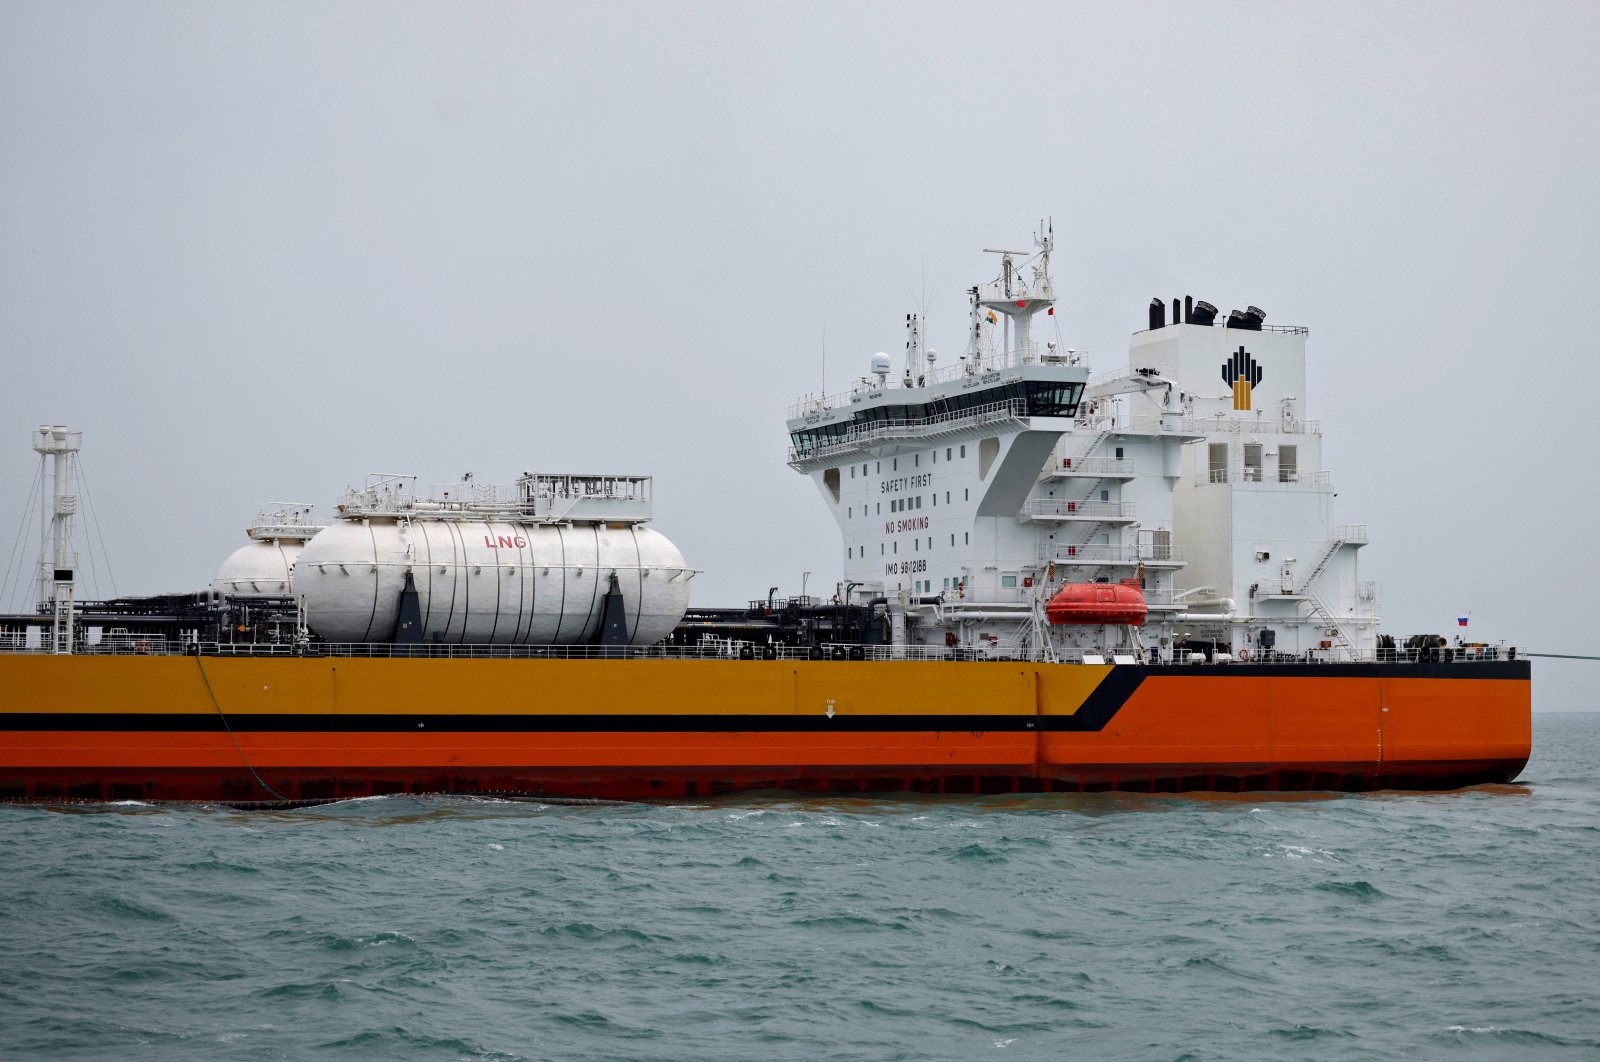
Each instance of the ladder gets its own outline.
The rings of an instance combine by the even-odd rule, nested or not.
[[[1308,587],[1304,592],[1305,600],[1311,607],[1314,616],[1324,619],[1340,645],[1346,650],[1353,661],[1360,659],[1357,648],[1345,632],[1344,625],[1327,604],[1322,597]]]
[[[1313,616],[1326,620],[1328,626],[1333,632],[1338,642],[1349,654],[1352,660],[1359,659],[1358,650],[1345,631],[1344,624],[1315,589],[1315,585],[1334,557],[1349,540],[1343,528],[1336,528],[1332,539],[1328,542],[1314,565],[1301,585],[1300,594],[1310,606]]]
[[[1326,569],[1334,556],[1347,543],[1343,537],[1337,535],[1334,539],[1328,542],[1318,560],[1302,583],[1302,593],[1310,593],[1313,585]]]
[[[1301,593],[1310,593],[1314,585],[1333,560],[1333,555],[1349,543],[1350,539],[1344,533],[1344,528],[1334,528],[1332,540],[1322,549],[1322,557],[1318,557],[1309,574],[1301,583]],[[1366,542],[1364,535],[1360,541]]]
[[[1107,439],[1111,433],[1111,429],[1107,427],[1099,432],[1086,448],[1074,457],[1067,460],[1081,462],[1091,457]]]
[[[74,646],[74,621],[75,615],[73,601],[72,584],[65,582],[57,582],[55,595],[53,599],[53,622],[50,631],[50,653],[55,654],[72,654]]]

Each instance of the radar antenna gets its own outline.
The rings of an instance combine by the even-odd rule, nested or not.
[[[1031,340],[1031,318],[1040,311],[1046,310],[1053,314],[1054,295],[1048,260],[1054,248],[1053,219],[1042,219],[1033,237],[1035,252],[986,247],[985,253],[1001,254],[1000,277],[975,290],[974,313],[981,308],[1006,316],[1006,334],[1005,363],[1018,364],[1033,360],[1037,355]],[[1031,263],[1031,282],[1023,277],[1020,265]]]

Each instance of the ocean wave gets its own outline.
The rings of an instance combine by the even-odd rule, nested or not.
[[[1600,1057],[1593,1005],[1600,955],[1593,882],[1600,876],[1600,782],[1589,772],[1600,731],[1600,718],[1535,723],[1540,755],[1525,791],[1226,799],[1070,794],[990,798],[767,798],[599,807],[405,797],[269,813],[198,807],[117,807],[68,813],[0,805],[0,1012],[0,1057],[180,1059],[310,1057],[456,1058],[965,1059],[997,1050],[1007,1057],[1167,1058]]]

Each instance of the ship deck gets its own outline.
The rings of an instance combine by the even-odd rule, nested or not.
[[[1313,650],[1302,654],[1266,653],[1244,659],[1211,660],[1159,659],[1146,656],[1116,660],[1107,652],[1102,659],[1085,660],[1078,650],[1063,650],[1056,661],[1045,661],[1032,652],[1005,647],[971,648],[911,645],[900,646],[830,643],[808,646],[777,644],[763,647],[736,641],[689,645],[659,644],[648,646],[352,643],[222,642],[174,643],[156,639],[136,638],[75,648],[72,654],[53,654],[48,647],[0,644],[0,654],[100,656],[192,656],[265,658],[286,657],[392,659],[753,660],[842,660],[866,662],[903,661],[966,663],[979,662],[1023,662],[1097,665],[1119,663],[1164,668],[1224,667],[1241,668],[1391,664],[1444,665],[1481,665],[1528,659],[1529,653],[1515,646],[1455,646],[1436,650],[1380,649],[1366,659],[1352,660],[1332,650]]]

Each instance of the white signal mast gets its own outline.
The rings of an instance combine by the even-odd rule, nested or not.
[[[41,455],[40,486],[41,501],[40,510],[41,545],[37,571],[37,608],[40,613],[53,613],[52,653],[70,653],[73,645],[73,590],[78,555],[71,548],[73,523],[78,500],[73,487],[76,476],[76,457],[82,445],[82,433],[72,431],[64,425],[44,425],[34,430],[32,448]],[[52,501],[47,515],[45,504],[47,465],[51,476],[49,495]]]

